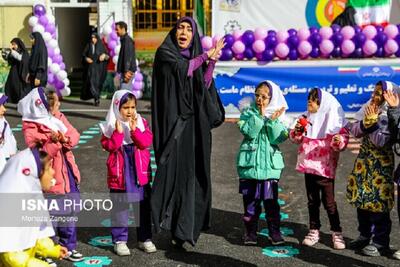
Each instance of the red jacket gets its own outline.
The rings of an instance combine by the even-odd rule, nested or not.
[[[25,141],[28,147],[33,147],[39,140],[43,145],[43,150],[46,151],[52,160],[52,166],[55,171],[56,184],[50,189],[48,193],[61,194],[70,193],[70,185],[67,167],[64,160],[64,155],[76,179],[77,184],[79,184],[81,179],[80,173],[71,149],[78,144],[80,136],[79,132],[71,125],[63,113],[59,112],[54,116],[62,121],[67,128],[66,137],[69,137],[69,142],[62,144],[59,142],[54,143],[51,139],[51,129],[50,129],[44,125],[25,121],[23,123],[23,130]]]
[[[110,153],[107,162],[107,181],[109,189],[125,190],[124,165],[123,145],[124,133],[120,133],[115,130],[110,138],[103,135],[101,139],[102,147]],[[134,154],[136,170],[136,175],[140,186],[146,185],[151,179],[150,153],[149,149],[152,143],[153,135],[148,125],[147,121],[143,119],[145,130],[143,133],[137,127],[135,131],[131,131],[131,138],[134,144]]]

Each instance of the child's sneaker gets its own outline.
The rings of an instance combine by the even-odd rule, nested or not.
[[[277,245],[283,245],[285,242],[280,232],[278,231],[274,232],[273,232],[269,235],[269,239],[272,245],[276,246]]]
[[[332,234],[332,238],[333,248],[339,250],[345,249],[345,242],[343,238],[343,236],[341,232],[333,232]]]
[[[153,243],[152,241],[146,241],[144,242],[139,242],[138,245],[139,249],[140,249],[147,253],[153,253],[157,251],[156,247]]]
[[[317,242],[318,244],[319,238],[319,230],[315,229],[310,229],[309,233],[307,235],[303,241],[302,244],[308,246],[314,246]]]
[[[122,256],[127,256],[131,255],[130,251],[127,245],[126,246],[126,242],[116,242],[116,244],[114,246],[114,251],[117,255]]]
[[[257,245],[257,237],[252,235],[249,235],[245,234],[243,239],[244,241],[244,245],[248,246],[252,246]]]
[[[83,261],[83,255],[77,251],[75,250],[71,250],[73,251],[68,251],[68,252],[65,258],[63,259],[73,262],[78,262]]]
[[[393,254],[393,258],[399,260],[400,260],[400,250],[397,251]]]
[[[352,241],[351,241],[349,245],[351,249],[355,249],[356,250],[361,249],[369,245],[370,243],[370,238],[365,237],[361,235],[358,238]]]
[[[382,254],[386,249],[386,247],[374,243],[370,243],[372,244],[368,245],[361,250],[362,254],[367,256],[376,257],[381,256]]]

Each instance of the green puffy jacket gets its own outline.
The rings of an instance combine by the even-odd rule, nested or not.
[[[278,145],[283,142],[288,138],[288,129],[278,120],[264,119],[259,113],[256,107],[254,106],[245,110],[241,115],[238,124],[241,132],[244,136],[244,139],[241,144],[237,158],[237,170],[240,179],[254,179],[259,180],[276,179],[280,178],[281,172],[284,167],[284,162],[283,157]]]

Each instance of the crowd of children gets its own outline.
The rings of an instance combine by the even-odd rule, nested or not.
[[[346,249],[334,194],[336,173],[340,152],[346,149],[350,134],[362,140],[360,150],[355,160],[353,169],[348,177],[347,199],[357,210],[359,237],[348,245],[352,248],[360,249],[364,255],[379,256],[389,248],[391,225],[390,212],[394,205],[394,186],[400,175],[400,166],[395,171],[393,145],[400,143],[399,123],[400,117],[399,98],[400,88],[391,82],[381,81],[377,83],[370,99],[355,116],[355,122],[346,121],[341,104],[328,92],[315,88],[309,91],[306,112],[289,127],[285,111],[289,108],[279,86],[267,79],[256,86],[254,98],[241,106],[241,114],[238,125],[243,138],[237,157],[237,170],[239,178],[239,191],[243,198],[244,213],[243,218],[245,230],[244,245],[257,245],[258,219],[264,206],[270,241],[274,246],[285,243],[280,231],[280,207],[278,203],[278,185],[285,163],[279,145],[288,139],[299,146],[296,170],[304,174],[309,216],[309,232],[301,243],[306,246],[314,246],[320,239],[320,207],[321,201],[327,213],[332,233],[332,245],[334,249]],[[80,134],[60,111],[60,101],[56,93],[39,87],[34,89],[18,103],[18,112],[22,115],[24,139],[28,148],[17,153],[16,142],[9,125],[4,116],[7,97],[0,94],[0,193],[51,193],[58,196],[79,198],[80,173],[71,149],[78,144]],[[115,197],[117,209],[113,210],[111,218],[111,231],[115,254],[122,256],[130,255],[130,251],[126,244],[128,240],[129,203],[140,203],[140,225],[137,229],[138,247],[149,254],[158,251],[152,241],[152,228],[150,206],[151,186],[150,149],[153,137],[148,122],[136,112],[137,100],[129,90],[115,91],[105,122],[100,125],[102,134],[101,145],[109,154],[107,161],[107,183],[110,193],[129,193],[123,198]],[[50,258],[63,258],[72,261],[82,261],[83,255],[77,251],[77,225],[70,223],[23,228],[12,227],[0,228],[0,236],[10,236],[10,242],[0,242],[0,260],[4,266],[22,266],[31,262],[41,266],[56,266]],[[395,253],[393,257],[400,259],[400,251]]]

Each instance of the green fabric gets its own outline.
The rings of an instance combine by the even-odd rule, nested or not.
[[[284,160],[278,145],[283,142],[288,138],[288,131],[284,125],[278,120],[273,121],[269,119],[264,120],[255,107],[254,106],[242,112],[238,125],[241,132],[244,136],[244,138],[240,146],[237,158],[237,171],[240,179],[254,179],[258,180],[279,179],[283,168],[284,168]]]
[[[356,8],[374,7],[377,6],[389,5],[391,1],[392,0],[349,0],[347,4]]]
[[[193,17],[196,22],[200,36],[205,34],[206,27],[205,20],[205,15],[203,6],[201,0],[195,0],[194,5]]]

